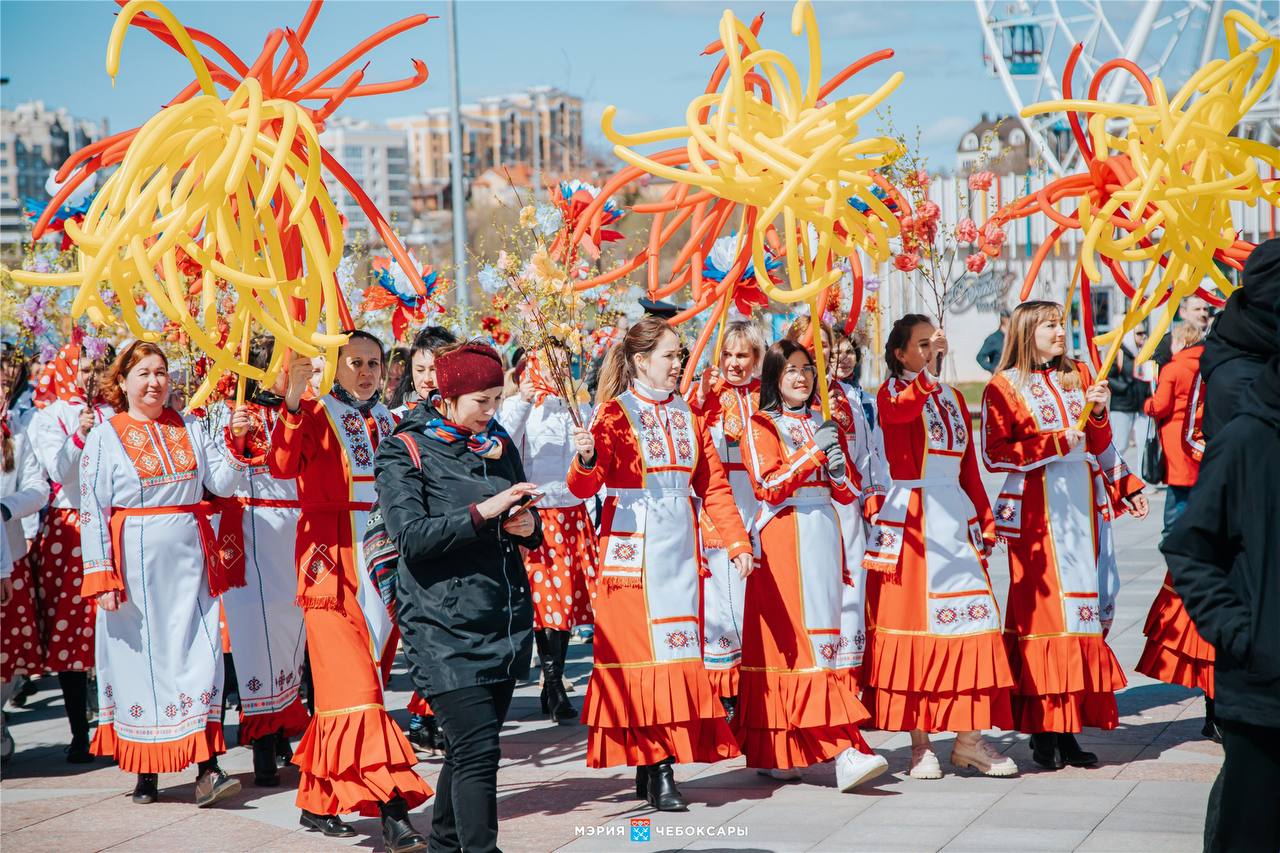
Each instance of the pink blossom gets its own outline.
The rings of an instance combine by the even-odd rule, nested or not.
[[[987,255],[979,253],[969,254],[965,261],[966,266],[969,271],[976,274],[981,272],[985,268],[987,261]]]
[[[916,173],[916,183],[923,189],[927,191],[930,185],[931,181],[930,177],[925,169],[919,169]]]
[[[968,243],[974,243],[978,240],[979,234],[976,224],[972,218],[964,218],[957,223],[956,230],[956,238],[959,242]]]
[[[989,171],[971,173],[968,178],[969,189],[973,191],[986,191],[990,190],[995,177],[993,173]]]
[[[920,259],[918,255],[913,253],[909,254],[903,253],[895,256],[894,260],[894,264],[897,269],[904,272],[910,272],[918,268]]]
[[[933,222],[939,218],[940,214],[940,208],[936,203],[930,200],[925,200],[916,207],[916,217],[924,223]]]
[[[1006,235],[995,221],[987,223],[983,229],[983,242],[998,248],[1006,241]]]

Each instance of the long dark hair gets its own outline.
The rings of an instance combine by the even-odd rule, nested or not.
[[[252,367],[265,370],[269,366],[274,350],[275,338],[269,334],[257,334],[250,340],[247,352],[247,363]],[[244,395],[246,400],[252,401],[264,390],[259,380],[252,378],[246,378]]]
[[[771,412],[782,412],[783,402],[779,387],[784,372],[792,355],[799,353],[804,355],[810,365],[814,364],[813,358],[808,349],[794,340],[783,338],[770,346],[764,356],[761,370],[760,409]],[[815,373],[812,390],[806,404],[810,408],[819,392],[818,379]]]
[[[641,319],[627,331],[622,341],[611,348],[606,355],[600,371],[595,400],[597,405],[601,405],[627,390],[635,376],[634,356],[653,352],[668,331],[674,334],[674,330],[665,319],[650,314]]]
[[[900,379],[907,370],[896,354],[897,350],[904,348],[909,344],[914,333],[914,329],[921,324],[933,325],[932,318],[922,314],[906,314],[894,323],[889,334],[886,339],[884,357],[889,376]]]
[[[444,347],[456,344],[458,339],[445,327],[433,325],[425,327],[418,332],[413,341],[406,361],[405,370],[392,396],[392,400],[396,401],[394,405],[401,405],[414,390],[412,365],[414,357],[421,352],[435,352]]]

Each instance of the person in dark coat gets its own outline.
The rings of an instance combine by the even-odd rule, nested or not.
[[[1210,439],[1227,424],[1236,411],[1238,397],[1262,371],[1267,361],[1278,352],[1277,333],[1280,329],[1280,237],[1263,242],[1248,256],[1242,278],[1242,287],[1231,295],[1208,333],[1201,361],[1201,372],[1205,385],[1205,406],[1202,427],[1206,439]]]
[[[1241,396],[1237,415],[1210,439],[1189,503],[1161,544],[1175,586],[1200,634],[1215,647],[1215,710],[1225,749],[1224,766],[1210,798],[1205,834],[1205,851],[1280,851],[1280,590],[1280,488],[1280,359],[1277,355]]]
[[[518,451],[494,419],[505,378],[499,355],[488,345],[469,343],[439,353],[435,361],[439,411],[421,405],[410,412],[379,448],[374,468],[386,529],[398,549],[397,616],[416,691],[427,698],[444,733],[447,750],[436,788],[430,850],[496,851],[497,847],[496,779],[500,753],[498,738],[517,681],[529,676],[534,621],[528,583],[519,548],[535,548],[542,542],[540,521],[524,504],[537,497],[534,484],[527,482]]]
[[[1005,338],[1011,315],[1008,309],[1001,309],[999,313],[999,327],[986,338],[976,357],[979,365],[988,372],[994,374],[1003,353]]]

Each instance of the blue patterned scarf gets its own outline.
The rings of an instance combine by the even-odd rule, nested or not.
[[[497,421],[492,418],[482,433],[475,433],[450,421],[439,417],[429,420],[424,429],[426,436],[446,444],[452,444],[458,441],[465,440],[469,450],[486,459],[499,459],[502,454],[502,439],[510,438]]]

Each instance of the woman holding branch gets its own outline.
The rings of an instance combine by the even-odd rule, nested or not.
[[[683,811],[688,807],[674,782],[673,762],[715,762],[739,754],[703,665],[699,597],[701,547],[694,498],[698,497],[723,537],[734,570],[744,577],[751,572],[751,547],[710,434],[675,391],[681,372],[679,338],[665,320],[652,316],[641,319],[607,355],[597,393],[598,412],[590,428],[574,430],[576,455],[566,479],[570,491],[582,500],[608,488],[601,519],[601,576],[596,606],[595,660],[582,718],[589,726],[587,761],[590,767],[636,765],[636,794],[661,811]]]
[[[1006,643],[1014,676],[1013,711],[1016,728],[1032,735],[1033,761],[1049,769],[1096,764],[1097,755],[1082,750],[1073,735],[1085,726],[1112,729],[1119,724],[1114,692],[1126,684],[1122,669],[1104,638],[1114,618],[1119,579],[1110,527],[1112,515],[1127,511],[1143,519],[1148,509],[1140,480],[1130,474],[1113,446],[1108,414],[1109,390],[1106,380],[1094,380],[1086,366],[1068,357],[1062,307],[1053,302],[1029,301],[1016,307],[999,370],[984,391],[982,418],[984,460],[989,470],[1008,473],[995,507],[996,531],[1009,542],[1011,580],[1006,616]],[[1092,409],[1082,430],[1076,426],[1090,403]]]

